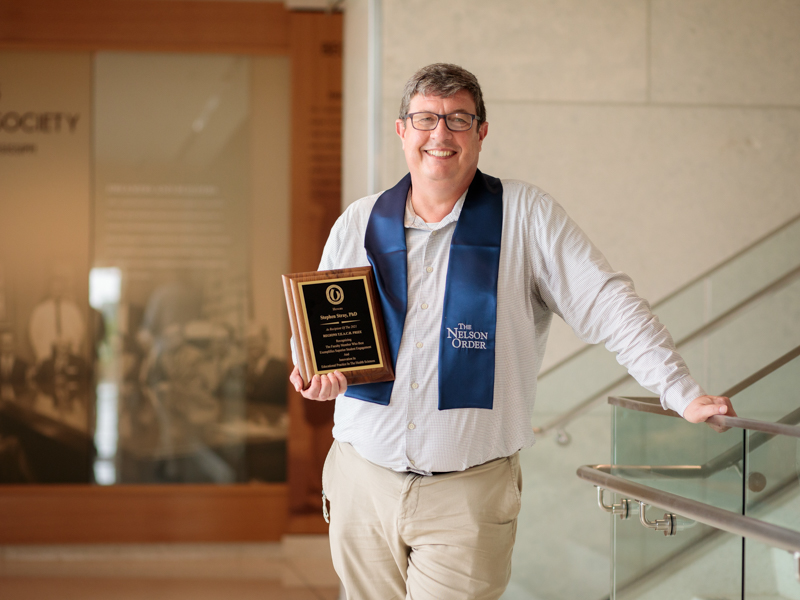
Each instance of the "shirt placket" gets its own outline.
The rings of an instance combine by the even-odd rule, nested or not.
[[[438,323],[436,316],[441,311],[436,302],[436,278],[438,274],[440,230],[418,232],[414,234],[426,236],[422,253],[408,266],[416,270],[415,277],[419,282],[414,295],[413,329],[412,348],[410,367],[411,378],[410,401],[407,405],[406,421],[407,425],[406,438],[407,457],[411,466],[415,466],[414,455],[421,445],[419,437],[424,435],[425,424],[422,420],[424,413],[431,408],[425,405],[436,396],[436,382],[431,374],[439,351],[435,342]]]

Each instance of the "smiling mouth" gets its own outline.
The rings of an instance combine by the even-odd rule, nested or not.
[[[437,150],[432,149],[424,151],[430,156],[444,158],[452,156],[456,154],[456,152],[451,150]]]

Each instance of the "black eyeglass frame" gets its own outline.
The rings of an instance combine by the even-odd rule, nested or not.
[[[410,118],[418,114],[428,114],[437,116],[437,123],[430,129],[420,129],[415,126],[413,118],[411,120],[412,126],[415,130],[422,131],[434,131],[438,126],[440,120],[444,119],[446,128],[453,132],[459,133],[460,132],[470,131],[476,121],[480,122],[480,119],[477,115],[460,111],[446,114],[439,114],[428,111],[419,111],[412,113],[408,113],[404,115],[403,120]],[[448,123],[447,118],[450,115],[461,115],[470,116],[472,119],[469,128],[461,130],[451,128]]]

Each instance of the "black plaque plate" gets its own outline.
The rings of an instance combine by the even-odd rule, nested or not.
[[[311,353],[316,373],[325,373],[337,370],[359,370],[383,366],[375,332],[374,314],[367,289],[366,275],[362,277],[315,282],[304,282],[299,284],[304,314],[311,341]]]

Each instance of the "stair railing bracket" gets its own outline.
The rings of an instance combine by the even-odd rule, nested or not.
[[[560,446],[568,446],[571,442],[571,436],[564,428],[556,429],[555,437],[556,443]]]
[[[614,515],[618,515],[621,520],[628,519],[630,516],[630,500],[626,498],[621,499],[619,503],[608,505],[604,504],[604,488],[597,487],[598,496],[597,497],[598,506],[603,510]]]
[[[654,521],[649,521],[646,516],[646,510],[647,504],[639,500],[640,510],[639,514],[641,523],[644,527],[658,531],[662,531],[665,536],[673,536],[677,534],[677,515],[670,513],[665,513],[663,519],[657,519]]]

